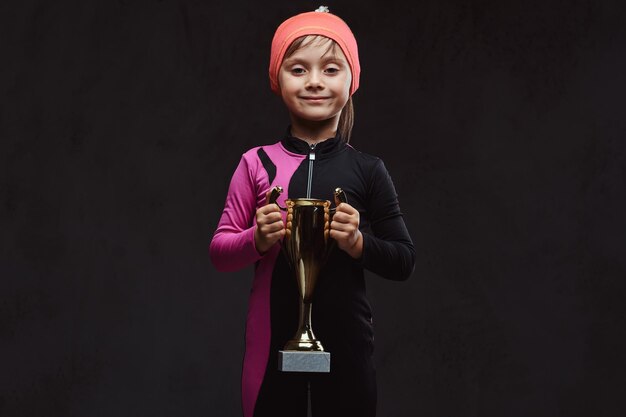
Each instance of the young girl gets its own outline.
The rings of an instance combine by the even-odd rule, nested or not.
[[[373,320],[365,289],[364,268],[391,280],[406,280],[414,270],[415,250],[404,223],[394,186],[382,160],[360,152],[349,145],[353,116],[352,96],[359,86],[360,68],[356,41],[345,21],[321,8],[316,11],[293,16],[278,27],[272,42],[269,75],[272,90],[283,99],[292,121],[281,140],[273,144],[254,148],[244,153],[231,181],[223,213],[210,246],[210,257],[219,271],[232,271],[255,263],[255,275],[250,296],[246,332],[246,350],[243,367],[242,390],[244,417],[299,417],[307,415],[308,388],[313,416],[376,416],[376,385],[373,361]],[[278,352],[292,336],[298,325],[298,290],[294,275],[281,251],[279,242],[285,234],[284,215],[275,204],[267,204],[267,192],[277,184],[285,188],[277,203],[284,207],[286,198],[318,198],[333,201],[333,191],[340,186],[346,193],[348,203],[339,204],[330,227],[330,236],[338,243],[320,274],[315,291],[312,316],[316,335],[332,355],[331,373],[313,374],[281,372],[277,369]]]

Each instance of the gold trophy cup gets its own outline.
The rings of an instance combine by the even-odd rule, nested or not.
[[[330,207],[331,202],[326,200],[299,198],[297,199],[287,199],[285,208],[279,206],[280,209],[287,212],[286,230],[285,237],[282,243],[282,249],[295,274],[299,293],[299,325],[294,337],[286,343],[283,350],[279,352],[279,370],[287,372],[330,372],[330,353],[324,351],[322,344],[314,335],[311,322],[312,302],[316,283],[320,272],[334,246],[334,241],[329,237],[330,223],[336,209]],[[268,197],[268,203],[276,203],[277,198],[282,192],[282,188],[278,186],[272,189]],[[347,201],[346,196],[342,189],[337,188],[334,193],[336,205]]]

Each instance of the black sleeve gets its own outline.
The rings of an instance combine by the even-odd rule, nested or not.
[[[397,194],[390,176],[382,160],[378,159],[372,171],[368,194],[367,203],[372,233],[363,233],[363,252],[360,262],[363,267],[386,279],[395,280],[406,280],[412,273],[414,269],[416,256],[415,249],[403,219],[400,209]]]

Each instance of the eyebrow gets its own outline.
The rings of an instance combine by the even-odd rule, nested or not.
[[[321,63],[326,63],[330,61],[332,61],[339,64],[345,64],[346,60],[338,56],[328,56],[320,59]],[[307,63],[309,63],[310,62],[306,60],[301,58],[293,57],[291,57],[284,60],[283,64]]]

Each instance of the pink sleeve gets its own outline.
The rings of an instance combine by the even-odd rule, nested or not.
[[[256,227],[255,219],[258,197],[258,183],[255,172],[248,159],[244,154],[231,180],[223,212],[216,231],[212,239],[209,250],[211,261],[217,270],[225,272],[238,270],[253,263],[262,258],[255,248],[254,233]]]

